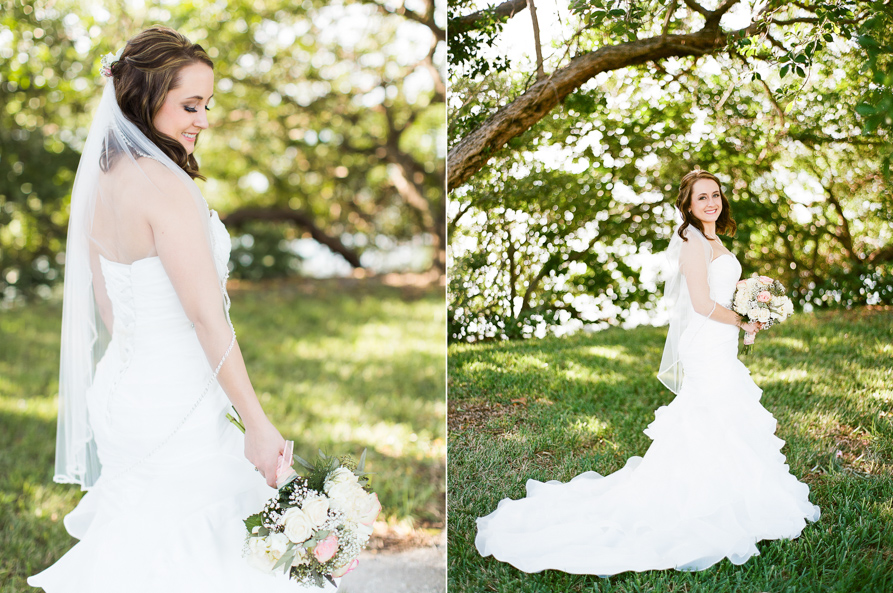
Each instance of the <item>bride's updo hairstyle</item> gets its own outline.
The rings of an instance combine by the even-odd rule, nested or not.
[[[162,107],[169,91],[178,87],[180,83],[179,72],[184,67],[196,63],[203,63],[213,68],[213,62],[200,44],[193,43],[183,35],[168,27],[156,25],[141,32],[128,41],[119,59],[111,65],[111,71],[117,102],[124,116],[139,128],[141,132],[193,178],[203,179],[196,159],[176,140],[159,132],[154,125],[155,118]]]
[[[732,219],[729,202],[722,189],[721,183],[713,174],[699,169],[695,169],[684,176],[681,180],[676,205],[683,217],[683,221],[678,230],[679,236],[686,242],[684,231],[690,226],[695,226],[703,235],[704,231],[701,221],[690,212],[693,187],[696,181],[703,179],[709,179],[715,181],[719,189],[722,206],[722,210],[716,222],[716,233],[734,237],[737,227],[736,222]]]

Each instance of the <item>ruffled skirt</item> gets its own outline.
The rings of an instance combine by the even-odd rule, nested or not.
[[[527,481],[527,498],[501,501],[493,513],[477,520],[476,546],[483,556],[491,555],[530,574],[551,568],[577,574],[611,575],[626,571],[662,569],[703,570],[725,558],[738,565],[759,553],[755,543],[764,539],[796,539],[808,521],[817,521],[820,509],[808,501],[809,488],[792,476],[780,450],[784,442],[775,436],[776,420],[759,402],[762,391],[754,384],[746,367],[737,359],[737,328],[710,322],[687,347],[683,359],[685,377],[676,399],[659,409],[645,432],[653,441],[644,457],[631,457],[623,468],[607,477],[587,471],[567,483]]]

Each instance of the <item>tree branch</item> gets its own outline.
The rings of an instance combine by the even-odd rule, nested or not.
[[[671,19],[673,13],[675,12],[678,0],[671,0],[667,8],[666,14],[661,34],[662,36],[666,36],[668,32]]]
[[[538,80],[545,77],[545,76],[540,38],[540,34],[536,12],[536,8],[533,0],[526,0],[528,8],[530,12],[533,28],[535,50],[537,65],[536,75]]]
[[[711,12],[693,0],[683,0],[688,8],[703,15],[705,18],[710,16]]]
[[[331,236],[317,226],[309,213],[302,211],[283,208],[263,208],[247,207],[238,209],[222,217],[222,221],[228,226],[237,229],[241,228],[246,222],[254,220],[289,222],[308,231],[313,239],[326,246],[334,252],[340,255],[355,268],[363,268],[358,255],[346,246],[336,237]]]
[[[450,34],[454,35],[478,28],[479,23],[491,14],[499,18],[511,18],[527,7],[527,0],[507,0],[493,9],[491,8],[478,11],[451,20],[448,25]]]
[[[546,115],[566,97],[598,73],[637,65],[670,57],[701,55],[715,50],[725,44],[726,36],[718,31],[705,29],[693,34],[670,35],[607,46],[575,58],[566,66],[555,71],[548,77],[538,81],[512,102],[495,113],[480,126],[453,146],[448,156],[448,187],[454,189],[463,183],[482,167],[492,154],[513,138],[521,134]]]
[[[392,10],[380,3],[374,0],[361,0],[365,3],[374,5],[384,14],[400,16],[424,25],[429,28],[439,41],[445,41],[446,37],[446,32],[436,24],[434,18],[433,3],[429,3],[429,9],[425,15],[420,14],[406,8],[405,3],[399,8]]]

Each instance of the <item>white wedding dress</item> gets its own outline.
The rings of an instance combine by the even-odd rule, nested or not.
[[[214,592],[289,593],[306,590],[281,574],[270,576],[250,566],[242,556],[246,532],[242,520],[260,509],[276,493],[244,457],[244,435],[224,417],[231,405],[217,381],[195,407],[213,372],[159,257],[148,257],[127,265],[100,259],[115,319],[111,342],[96,371],[94,382],[86,397],[90,419],[103,474],[64,521],[67,531],[80,541],[50,568],[28,579],[28,583],[52,593],[189,593]],[[211,244],[219,278],[224,279],[230,252],[230,236],[214,212],[211,221]]]
[[[567,483],[527,481],[527,498],[501,501],[493,513],[477,520],[476,546],[483,556],[491,555],[528,573],[552,569],[578,574],[612,575],[622,572],[658,569],[703,570],[725,558],[738,565],[759,553],[755,543],[763,539],[796,539],[807,522],[819,519],[819,508],[808,501],[809,488],[792,476],[780,450],[784,442],[775,436],[776,420],[759,402],[762,391],[754,384],[746,367],[737,359],[738,328],[699,316],[699,332],[683,332],[680,342],[685,379],[674,401],[660,408],[645,432],[653,441],[644,457],[631,457],[621,470],[604,477],[587,471]],[[707,270],[711,299],[722,304],[731,302],[742,268],[731,253],[714,258]]]

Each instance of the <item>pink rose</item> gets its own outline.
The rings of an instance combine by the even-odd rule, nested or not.
[[[767,285],[771,285],[774,281],[773,279],[766,276],[759,276],[759,279],[762,284]]]
[[[331,559],[337,551],[338,547],[338,539],[336,533],[332,533],[317,544],[313,551],[314,555],[319,562],[323,563]]]
[[[772,298],[770,292],[766,291],[761,291],[757,296],[757,300],[760,302],[765,303],[769,302]]]
[[[739,288],[744,288],[747,286],[747,282],[745,280],[741,280],[737,282],[736,287]]]
[[[290,481],[292,477],[297,475],[292,468],[293,462],[293,449],[294,445],[293,441],[286,441],[284,451],[280,455],[278,460],[276,478],[277,488],[281,488]]]
[[[359,560],[356,557],[347,564],[334,570],[331,576],[336,577],[341,577],[352,571],[359,564]]]

